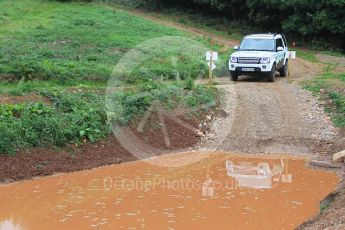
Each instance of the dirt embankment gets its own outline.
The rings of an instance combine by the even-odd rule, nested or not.
[[[10,183],[16,181],[35,177],[51,175],[58,173],[64,173],[85,170],[107,165],[117,164],[131,161],[140,160],[120,143],[116,137],[112,136],[102,141],[95,143],[84,143],[80,146],[74,145],[70,145],[62,149],[50,148],[35,148],[25,151],[21,151],[13,155],[0,154],[0,183]],[[154,114],[149,119],[142,132],[138,132],[136,128],[138,124],[131,124],[131,133],[135,135],[137,141],[142,143],[146,146],[151,146],[157,148],[162,154],[171,150],[184,149],[191,147],[200,141],[201,136],[191,130],[191,128],[180,126],[174,121],[165,116],[165,126],[168,132],[168,137],[170,141],[170,146],[166,147],[165,139],[159,121]],[[199,128],[198,124],[204,122],[206,113],[198,119],[187,117],[180,117],[195,130],[206,131]],[[133,139],[129,139],[130,145],[137,145]]]

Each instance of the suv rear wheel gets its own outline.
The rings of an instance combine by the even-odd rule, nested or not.
[[[237,81],[238,79],[238,74],[236,72],[230,71],[230,79],[233,81]]]
[[[275,63],[272,67],[272,69],[268,76],[268,81],[270,82],[274,82],[275,80],[275,74],[276,70]]]
[[[286,77],[288,74],[288,61],[287,59],[285,64],[279,71],[281,77]]]

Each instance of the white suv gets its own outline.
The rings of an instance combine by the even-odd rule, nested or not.
[[[245,36],[239,47],[235,45],[234,49],[237,50],[231,56],[229,62],[229,68],[232,81],[237,81],[239,75],[262,75],[267,77],[270,82],[275,82],[275,72],[279,70],[280,76],[285,77],[288,73],[288,60],[289,54],[286,40],[284,35],[278,34],[254,34],[252,35]]]

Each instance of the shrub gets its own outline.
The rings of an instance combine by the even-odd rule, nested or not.
[[[30,103],[14,105],[0,105],[0,152],[14,153],[17,149],[41,146],[39,147],[63,146],[69,143],[75,143],[85,139],[91,142],[94,142],[103,138],[109,134],[109,128],[107,125],[106,115],[103,106],[103,101],[99,99],[98,95],[90,93],[82,94],[62,93],[54,92],[44,92],[44,94],[49,96],[54,105],[47,105],[40,103]]]

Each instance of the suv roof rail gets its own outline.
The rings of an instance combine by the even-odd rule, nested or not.
[[[268,33],[258,33],[254,34],[249,34],[244,37],[255,36],[275,36],[278,34]]]
[[[274,37],[280,34],[276,33],[273,33],[269,32],[267,33],[270,34],[274,36]]]

